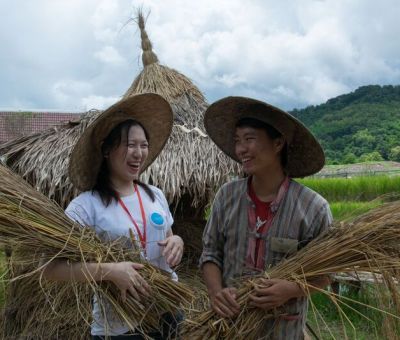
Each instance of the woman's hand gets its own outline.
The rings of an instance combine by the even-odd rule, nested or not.
[[[144,266],[141,264],[130,262],[120,262],[118,263],[106,263],[107,267],[103,269],[104,277],[103,279],[111,281],[120,289],[122,301],[125,302],[127,297],[127,291],[137,300],[141,301],[140,295],[148,297],[150,295],[151,289],[145,280],[139,273],[137,270],[140,270]]]
[[[275,308],[280,306],[292,298],[295,298],[304,295],[303,291],[297,283],[285,280],[277,279],[261,279],[258,284],[254,289],[254,291],[249,297],[251,301],[250,306],[261,308],[267,310]]]
[[[165,240],[158,242],[158,245],[165,247],[162,253],[162,254],[166,259],[167,264],[172,267],[177,265],[180,263],[183,253],[184,243],[182,239],[182,238],[177,235],[168,236]]]

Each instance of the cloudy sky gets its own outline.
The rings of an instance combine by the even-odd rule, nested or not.
[[[353,91],[360,86],[371,84],[400,84],[400,0],[215,0],[146,0],[142,1],[120,0],[0,0],[0,80],[0,110],[42,110],[83,111],[93,108],[102,109],[114,103],[125,92],[142,68],[139,32],[135,23],[129,21],[139,7],[150,13],[147,20],[147,31],[161,63],[178,70],[193,80],[210,102],[228,95],[242,95],[261,99],[288,110],[322,103],[335,96]]]

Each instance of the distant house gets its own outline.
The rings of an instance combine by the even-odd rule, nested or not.
[[[18,111],[10,112],[0,111],[0,143],[6,142],[20,137],[33,134],[64,123],[73,122],[78,121],[81,117],[82,113],[70,113],[48,112],[26,112]]]

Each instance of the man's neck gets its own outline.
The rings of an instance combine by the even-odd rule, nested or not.
[[[277,195],[281,185],[285,178],[285,174],[281,171],[277,171],[275,172],[271,171],[271,172],[261,176],[256,174],[252,176],[251,184],[255,193],[260,200],[266,202],[270,202],[274,200]]]

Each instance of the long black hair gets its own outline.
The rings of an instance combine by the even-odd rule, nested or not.
[[[125,135],[127,143],[130,128],[134,126],[140,126],[143,130],[148,143],[150,143],[149,136],[145,128],[138,121],[130,119],[122,122],[112,129],[108,136],[104,140],[101,149],[103,156],[110,152],[111,150],[120,146],[123,140],[122,136]],[[114,198],[118,202],[118,195],[111,185],[109,170],[105,158],[103,159],[93,190],[98,192],[104,204],[108,206]],[[147,184],[143,183],[138,180],[134,180],[134,184],[140,185],[151,199],[154,203],[155,198],[154,193]]]
[[[238,120],[235,125],[236,128],[245,127],[251,127],[251,128],[264,130],[269,138],[272,140],[274,140],[283,136],[279,131],[269,124],[255,118],[249,117],[243,117]],[[287,162],[287,142],[286,141],[280,153],[281,166],[285,169]]]

